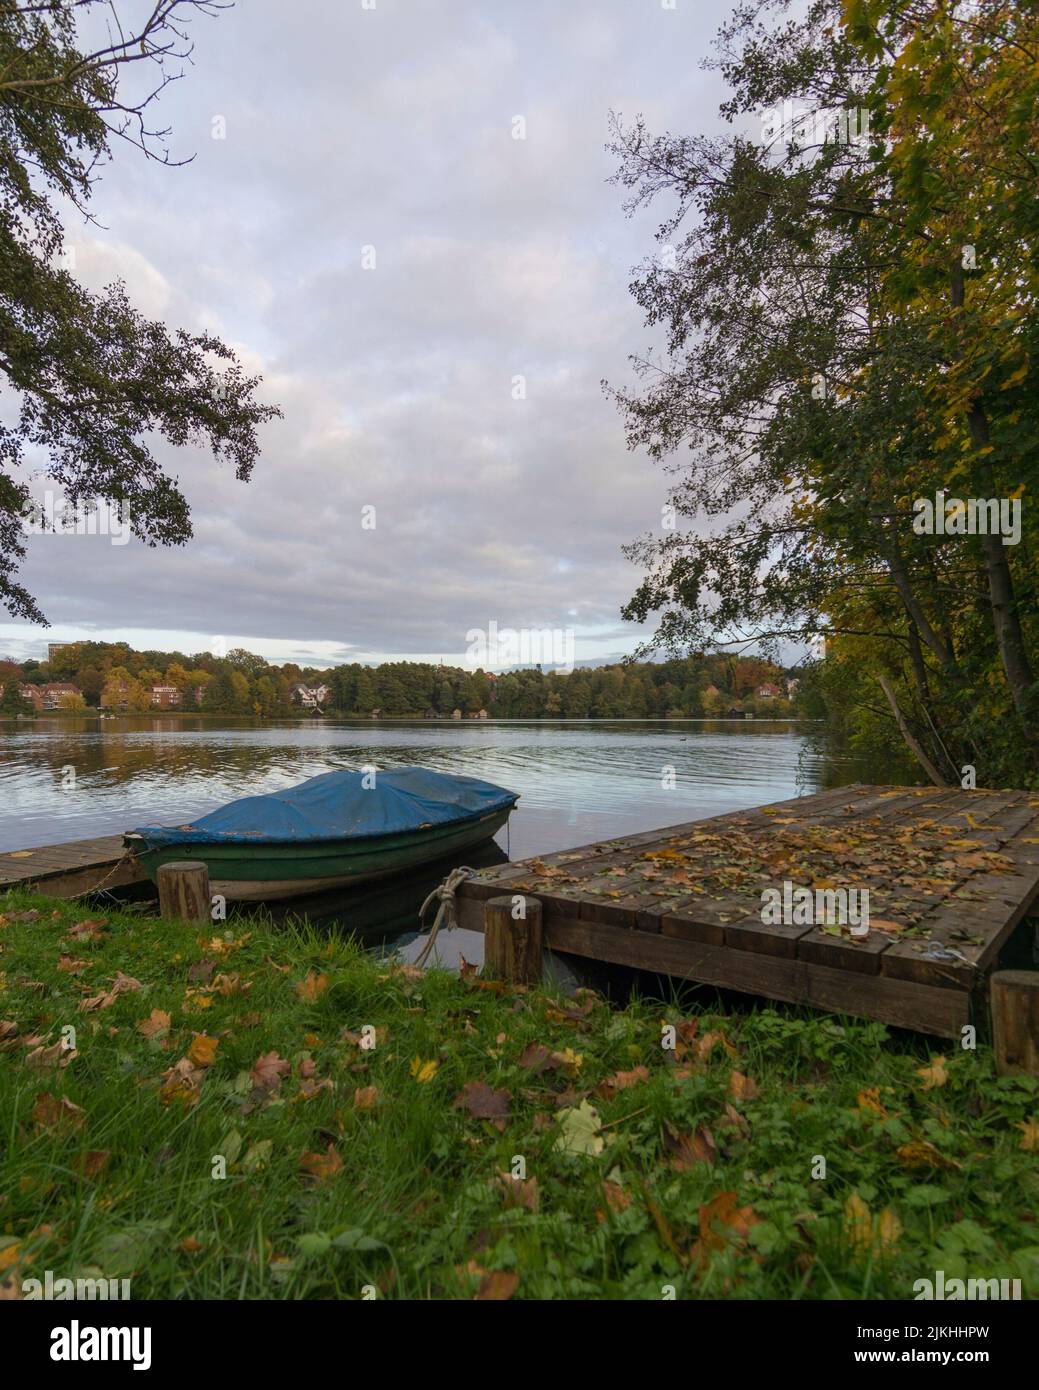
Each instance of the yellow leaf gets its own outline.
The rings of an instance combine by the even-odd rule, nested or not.
[[[868,1249],[872,1243],[872,1217],[869,1207],[857,1193],[853,1192],[845,1202],[844,1211],[844,1226],[845,1234],[851,1245],[857,1249]]]
[[[928,1090],[943,1087],[949,1079],[946,1069],[946,1059],[943,1055],[934,1059],[929,1066],[920,1068],[916,1072],[922,1079],[924,1090]]]
[[[1028,1120],[1017,1122],[1015,1126],[1022,1130],[1022,1137],[1018,1147],[1022,1150],[1032,1152],[1039,1152],[1039,1122],[1034,1117]]]
[[[219,1040],[203,1034],[195,1034],[188,1050],[188,1056],[195,1065],[201,1067],[211,1066],[215,1060]]]
[[[872,1111],[886,1118],[887,1112],[880,1100],[879,1088],[869,1088],[859,1092],[857,1098],[857,1106],[860,1111]]]
[[[892,1208],[888,1207],[882,1211],[878,1220],[877,1236],[881,1248],[887,1250],[895,1248],[902,1232],[901,1222]]]
[[[440,1063],[436,1059],[423,1062],[417,1055],[411,1063],[410,1070],[412,1076],[421,1084],[425,1084],[431,1081],[436,1074]]]

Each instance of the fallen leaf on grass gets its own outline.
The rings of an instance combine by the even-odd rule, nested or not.
[[[558,1068],[561,1064],[557,1054],[553,1054],[549,1049],[538,1043],[529,1043],[518,1059],[518,1065],[524,1068],[539,1073],[548,1070]]]
[[[89,942],[97,942],[102,940],[104,935],[103,928],[108,919],[86,919],[75,924],[68,929],[68,935],[76,939],[78,943]]]
[[[1019,1144],[1019,1148],[1024,1151],[1035,1152],[1039,1151],[1039,1122],[1035,1118],[1031,1118],[1026,1121],[1017,1121],[1015,1126],[1022,1131],[1022,1137]]]
[[[252,988],[252,981],[243,981],[238,972],[232,974],[220,973],[212,980],[212,988],[223,997],[229,997],[248,993]]]
[[[423,1061],[420,1057],[416,1056],[410,1065],[410,1074],[420,1084],[428,1084],[436,1075],[439,1065],[439,1060],[434,1060]]]
[[[195,1237],[188,1237],[179,1242],[179,1248],[183,1253],[190,1254],[196,1254],[202,1251],[204,1247]]]
[[[501,981],[481,978],[478,974],[478,967],[459,955],[459,969],[460,979],[470,987],[491,992],[500,997],[506,993],[507,985]]]
[[[76,1049],[66,1048],[63,1042],[60,1041],[49,1047],[38,1046],[25,1057],[25,1064],[30,1067],[35,1068],[55,1067],[64,1068],[78,1055]]]
[[[59,972],[75,974],[81,973],[87,966],[88,962],[83,959],[78,959],[62,953],[59,958],[56,968]]]
[[[871,1112],[877,1114],[883,1118],[887,1117],[887,1111],[881,1102],[879,1088],[868,1088],[859,1092],[857,1098],[857,1108],[860,1113]]]
[[[751,1078],[734,1069],[730,1074],[729,1092],[734,1100],[754,1100],[758,1095],[758,1086]]]
[[[867,1203],[854,1191],[844,1204],[844,1228],[845,1236],[856,1252],[861,1255],[873,1252],[875,1256],[894,1252],[902,1232],[901,1224],[893,1208],[885,1207],[875,1220]]]
[[[78,1157],[73,1165],[77,1172],[84,1178],[90,1180],[94,1179],[104,1170],[111,1156],[111,1150],[92,1150],[86,1152]]]
[[[607,1179],[602,1183],[606,1204],[610,1211],[616,1214],[630,1207],[633,1199],[620,1183]]]
[[[648,1068],[642,1064],[629,1071],[619,1071],[604,1079],[596,1089],[596,1093],[607,1098],[612,1098],[617,1092],[648,1081],[651,1077]]]
[[[149,1018],[140,1021],[137,1025],[137,1031],[146,1038],[161,1037],[170,1031],[171,1019],[170,1013],[155,1009],[151,1013]]]
[[[304,1152],[300,1161],[300,1167],[304,1174],[318,1182],[328,1181],[335,1177],[343,1169],[342,1161],[334,1145],[329,1143],[325,1152],[321,1153],[314,1152],[310,1153]]]
[[[80,1003],[80,1010],[86,1012],[103,1010],[113,1005],[120,994],[137,991],[142,988],[141,982],[125,974],[118,970],[110,990],[84,1000]]]
[[[316,974],[312,969],[303,981],[296,983],[296,993],[300,998],[311,1001],[316,1001],[328,989],[330,982],[328,974]]]
[[[600,1118],[598,1112],[584,1099],[579,1106],[562,1109],[558,1115],[560,1133],[554,1144],[555,1148],[570,1154],[598,1154],[602,1152],[605,1142],[600,1133]]]
[[[504,1121],[508,1116],[511,1097],[507,1090],[496,1091],[484,1082],[478,1081],[470,1081],[465,1084],[452,1103],[454,1109],[464,1109],[475,1118],[493,1120],[499,1123],[499,1129],[505,1129]]]
[[[379,1101],[379,1088],[375,1085],[355,1089],[353,1100],[354,1108],[360,1110],[365,1111],[373,1109]]]
[[[718,1129],[736,1129],[741,1136],[746,1136],[749,1132],[750,1127],[746,1117],[734,1108],[730,1103],[726,1102],[724,1108],[724,1117],[717,1122]]]
[[[254,1090],[266,1094],[275,1093],[280,1089],[282,1078],[291,1071],[291,1062],[280,1057],[275,1049],[270,1052],[261,1055],[254,1064],[249,1074]]]
[[[708,1260],[710,1252],[721,1251],[732,1245],[741,1250],[746,1246],[751,1228],[761,1221],[750,1205],[739,1207],[737,1191],[723,1191],[710,1201],[699,1208],[699,1237],[691,1249],[690,1257],[695,1264],[702,1266]]]
[[[201,1083],[204,1078],[204,1071],[196,1066],[186,1055],[161,1075],[164,1083],[160,1090],[160,1100],[165,1106],[175,1101],[187,1108],[193,1107],[199,1101]]]
[[[57,1098],[48,1092],[42,1092],[37,1095],[30,1117],[38,1129],[52,1128],[63,1123],[72,1128],[79,1128],[85,1120],[85,1111],[66,1097]]]
[[[204,1068],[213,1065],[218,1047],[218,1039],[202,1034],[194,1034],[192,1041],[188,1049],[187,1056],[196,1066]]]
[[[927,1090],[942,1087],[946,1084],[949,1078],[946,1069],[946,1058],[938,1055],[928,1066],[917,1069],[916,1074],[922,1078],[922,1089]]]
[[[692,1134],[680,1135],[667,1126],[663,1136],[664,1148],[672,1155],[668,1166],[677,1171],[684,1171],[704,1162],[714,1164],[717,1156],[717,1146],[713,1135],[707,1127],[700,1125]]]
[[[509,1207],[516,1207],[537,1213],[539,1202],[538,1186],[536,1176],[526,1179],[514,1178],[510,1172],[499,1172],[495,1174],[495,1179],[502,1193],[505,1205]]]
[[[572,1048],[568,1047],[552,1053],[553,1060],[560,1066],[566,1069],[571,1076],[576,1075],[583,1063],[583,1054],[577,1054]]]
[[[478,1301],[505,1301],[511,1298],[518,1286],[520,1276],[516,1273],[504,1271],[494,1271],[485,1275],[474,1298]]]
[[[910,1169],[915,1169],[928,1167],[937,1169],[942,1168],[960,1169],[960,1164],[954,1160],[944,1157],[931,1142],[923,1140],[918,1140],[903,1145],[896,1150],[896,1157],[903,1166]]]

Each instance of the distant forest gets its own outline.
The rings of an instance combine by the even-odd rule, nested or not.
[[[23,713],[18,686],[68,682],[79,690],[88,708],[114,707],[113,691],[119,691],[119,707],[142,714],[152,708],[151,688],[174,685],[180,693],[179,710],[267,717],[290,716],[303,711],[297,686],[325,690],[319,708],[326,713],[381,717],[472,716],[484,711],[491,718],[641,718],[722,717],[744,714],[783,717],[797,712],[797,675],[760,658],[715,653],[663,661],[578,668],[568,674],[531,668],[496,674],[439,664],[402,661],[372,667],[355,663],[323,669],[288,663],[278,666],[239,647],[223,656],[137,651],[125,644],[86,642],[58,646],[47,661],[0,659],[3,714]]]

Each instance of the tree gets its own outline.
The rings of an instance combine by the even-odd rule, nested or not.
[[[640,387],[616,392],[631,442],[659,458],[689,450],[672,501],[676,523],[699,515],[707,523],[636,541],[627,552],[647,573],[624,614],[637,621],[660,613],[656,642],[666,647],[761,644],[767,655],[779,640],[829,636],[828,660],[855,662],[859,705],[881,707],[892,739],[909,729],[929,775],[958,780],[961,762],[982,763],[987,780],[1021,780],[1021,749],[1039,777],[1033,650],[1036,638],[1036,530],[1027,510],[1018,545],[996,534],[918,533],[914,505],[945,487],[953,496],[1011,500],[1036,475],[1038,407],[1027,381],[1039,334],[1034,255],[1039,169],[1033,157],[1039,20],[1034,7],[1011,8],[994,0],[810,0],[802,16],[785,0],[750,0],[723,31],[719,63],[734,92],[722,111],[731,118],[789,106],[812,117],[774,140],[652,137],[642,122],[615,130],[619,175],[635,207],[663,196],[675,199],[658,234],[670,252],[642,268],[633,289],[649,320],[667,333],[664,360],[635,359]],[[869,114],[868,134],[850,140],[824,112],[842,108],[846,135]],[[763,21],[770,11],[793,17],[772,31]]]
[[[15,717],[33,712],[32,702],[21,693],[20,684],[17,679],[9,678],[4,685],[3,694],[0,698],[0,712],[6,717]]]
[[[59,260],[66,240],[57,200],[66,200],[87,217],[97,166],[112,156],[114,140],[132,143],[145,157],[171,163],[162,132],[148,128],[145,111],[190,57],[189,22],[225,8],[218,0],[154,0],[140,25],[119,14],[119,0],[7,0],[0,9],[0,369],[13,397],[0,431],[0,599],[15,616],[47,622],[33,597],[14,577],[25,553],[23,515],[30,504],[29,490],[12,471],[43,454],[47,474],[69,503],[120,507],[135,535],[151,545],[183,545],[193,535],[187,500],[150,450],[153,436],[178,445],[205,439],[216,458],[227,456],[241,481],[249,479],[258,453],[257,426],[281,412],[253,398],[260,378],[244,374],[232,350],[210,333],[192,334],[146,319],[132,306],[121,281],[96,294],[83,288]],[[132,63],[155,73],[140,99],[124,95],[123,71]],[[109,37],[92,49],[81,38],[95,12],[109,16]]]
[[[126,667],[118,666],[110,671],[101,695],[101,707],[135,713],[146,713],[150,708],[150,694]]]

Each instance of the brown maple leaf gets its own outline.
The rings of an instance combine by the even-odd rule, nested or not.
[[[334,1144],[330,1142],[324,1153],[312,1152],[304,1152],[300,1161],[300,1167],[304,1174],[316,1182],[324,1182],[335,1178],[344,1166]]]
[[[258,1057],[249,1074],[254,1090],[264,1093],[275,1093],[280,1089],[282,1078],[291,1071],[291,1062],[280,1057],[275,1049]]]
[[[508,1116],[511,1097],[507,1090],[496,1091],[483,1081],[469,1081],[453,1100],[453,1109],[464,1109],[475,1118],[502,1121],[500,1128],[504,1128],[504,1121]]]

